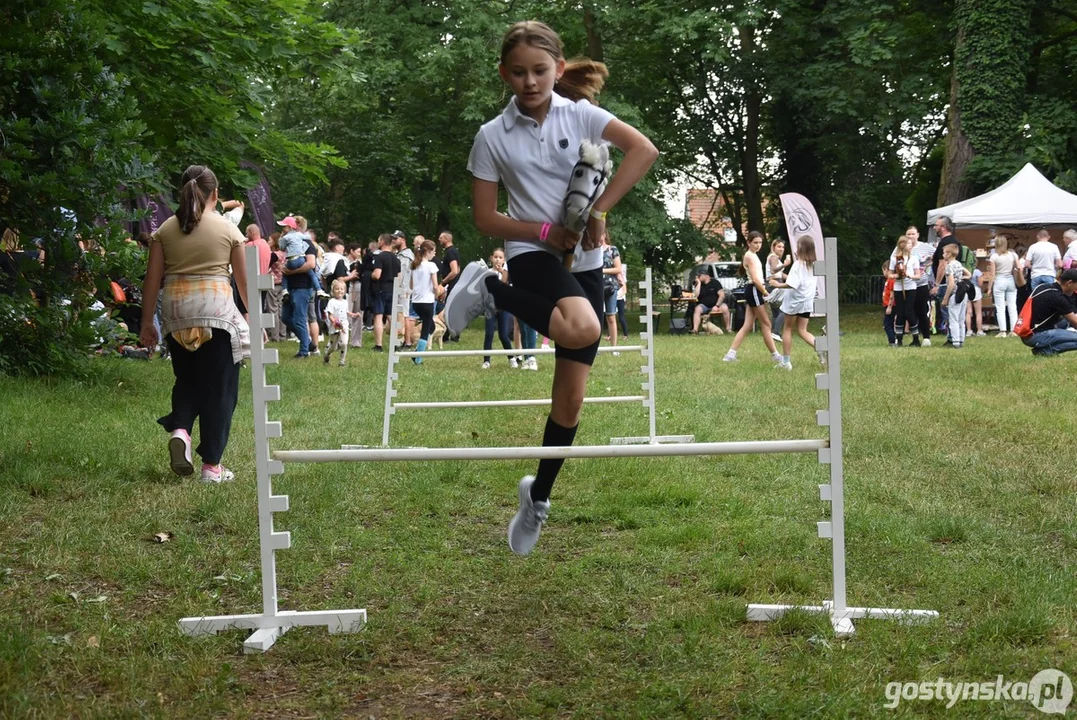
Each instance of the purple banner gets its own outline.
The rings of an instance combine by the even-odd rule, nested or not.
[[[247,195],[251,212],[264,238],[269,238],[270,235],[278,230],[273,209],[269,185],[260,167],[248,161],[242,161],[238,164],[243,168],[252,170],[258,174],[260,180],[258,184],[248,190]]]
[[[141,195],[136,198],[136,208],[141,211],[146,210],[150,211],[139,222],[138,229],[140,233],[154,234],[163,223],[174,214],[164,197],[160,195],[152,197],[145,195]]]

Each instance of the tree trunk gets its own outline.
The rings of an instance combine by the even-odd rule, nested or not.
[[[761,185],[759,169],[759,129],[761,102],[761,96],[758,87],[752,78],[745,78],[744,103],[745,117],[743,150],[740,159],[744,201],[749,231],[756,230],[763,232],[764,226],[761,197]],[[742,49],[747,57],[754,51],[753,28],[741,25],[740,32]]]
[[[972,195],[971,184],[964,178],[965,171],[975,154],[974,150],[961,125],[961,113],[958,101],[958,79],[956,62],[951,75],[950,102],[948,113],[946,149],[937,202],[940,207],[966,199]],[[963,42],[964,32],[959,29],[956,42],[958,46]]]
[[[592,6],[588,5],[584,10],[584,16],[583,20],[587,39],[587,47],[588,57],[597,62],[604,62],[604,54],[601,36],[595,26],[595,17]]]

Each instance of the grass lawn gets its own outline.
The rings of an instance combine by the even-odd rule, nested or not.
[[[849,308],[844,315],[843,370],[849,604],[939,610],[941,620],[922,627],[862,619],[853,638],[836,640],[825,618],[793,614],[776,623],[746,623],[746,602],[816,604],[829,596],[830,543],[815,534],[829,507],[817,495],[828,474],[812,455],[583,460],[567,462],[554,490],[550,520],[532,557],[512,556],[503,536],[515,505],[515,484],[534,462],[293,465],[274,483],[293,508],[277,516],[277,529],[292,531],[293,548],[277,554],[282,609],[368,609],[369,625],[360,634],[330,636],[322,629],[293,629],[265,655],[242,656],[243,631],[196,639],[181,636],[175,622],[185,616],[259,612],[261,604],[249,372],[245,372],[226,463],[236,471],[237,483],[212,488],[170,475],[157,417],[167,412],[172,370],[167,362],[104,360],[97,382],[0,380],[0,717],[728,717],[883,716],[887,682],[1026,680],[1052,666],[1077,676],[1074,487],[1073,357],[1033,358],[1017,339],[972,338],[965,348],[888,349],[875,310]],[[661,336],[657,340],[659,431],[708,441],[822,437],[813,415],[826,398],[814,388],[815,358],[802,343],[794,344],[792,373],[774,370],[757,335],[744,344],[737,364],[719,362],[731,338]],[[285,428],[274,449],[311,449],[380,442],[386,355],[353,350],[346,368],[289,358],[296,345],[285,343],[268,380],[283,387],[269,414]],[[393,445],[470,446],[538,444],[545,412],[537,408],[401,411],[393,423]],[[539,373],[511,371],[502,357],[484,372],[478,357],[401,365],[401,400],[542,397],[548,390],[552,361],[541,357]],[[577,442],[603,445],[611,436],[646,435],[646,413],[632,404],[587,406]],[[1027,701],[902,702],[898,713],[928,716],[1040,716]],[[589,395],[638,393],[639,356],[599,356]],[[477,347],[482,333],[471,328],[459,347]],[[158,531],[175,534],[169,543],[152,542]]]

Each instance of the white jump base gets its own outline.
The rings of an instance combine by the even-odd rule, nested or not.
[[[828,615],[835,635],[848,636],[854,632],[853,619],[884,619],[907,623],[928,622],[938,617],[937,611],[847,606],[846,595],[844,504],[840,378],[840,340],[836,291],[816,300],[816,309],[823,308],[833,335],[817,337],[816,349],[828,355],[826,371],[816,375],[816,388],[827,392],[828,409],[817,411],[817,425],[829,428],[829,439],[811,439],[704,443],[682,442],[659,444],[655,440],[653,412],[649,437],[621,439],[645,441],[641,444],[621,444],[602,446],[471,448],[430,448],[348,447],[332,450],[280,450],[270,454],[269,439],[282,437],[281,423],[268,421],[267,404],[280,399],[280,386],[266,386],[265,365],[278,363],[278,352],[265,349],[261,329],[276,318],[258,313],[251,313],[251,355],[263,608],[262,613],[219,616],[187,617],[178,622],[184,635],[197,636],[235,629],[254,630],[244,645],[244,652],[263,652],[293,626],[325,626],[331,634],[358,632],[367,622],[366,609],[297,612],[278,609],[275,552],[291,546],[291,533],[273,531],[273,514],[289,510],[289,497],[272,494],[272,476],[284,473],[284,463],[452,461],[694,456],[817,452],[818,462],[829,466],[830,483],[818,485],[820,499],[831,504],[830,519],[816,523],[818,536],[831,542],[832,597],[817,605],[747,604],[747,621],[772,621],[791,611]],[[257,248],[246,249],[248,276],[248,307],[260,307],[259,290],[272,288],[271,276],[258,276]],[[837,287],[836,239],[825,238],[825,261],[816,262],[815,270],[832,289]],[[649,364],[650,396],[653,411],[653,353],[649,343],[644,352]],[[649,294],[645,305],[649,319],[651,308]]]
[[[425,360],[443,358],[513,356],[550,356],[557,352],[552,348],[512,349],[486,349],[401,351],[391,341],[389,349],[383,422],[382,446],[389,447],[392,418],[398,410],[429,409],[471,409],[475,408],[548,406],[552,400],[545,399],[396,402],[398,391],[395,386],[400,374],[396,370],[399,360],[421,358]],[[611,437],[610,445],[685,443],[694,441],[694,435],[658,435],[656,429],[655,375],[654,370],[651,270],[647,267],[644,281],[639,282],[641,319],[645,329],[639,334],[645,345],[598,346],[597,352],[601,354],[629,355],[637,352],[646,362],[639,370],[647,379],[640,385],[646,395],[633,395],[585,398],[584,404],[605,403],[641,403],[648,412],[648,436]],[[393,296],[396,312],[391,313],[389,333],[391,338],[396,338],[399,330],[398,319],[407,309],[407,297],[398,282],[394,282]]]

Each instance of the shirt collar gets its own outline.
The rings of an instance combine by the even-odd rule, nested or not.
[[[513,96],[503,111],[502,118],[504,127],[506,131],[510,130],[521,120],[530,121],[530,118],[522,113],[519,109],[516,103],[516,97]],[[572,104],[572,101],[560,95],[554,91],[551,96],[551,103],[550,110]]]

